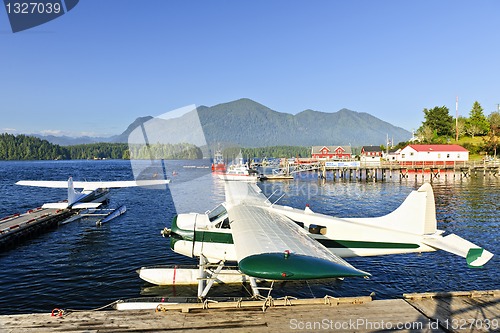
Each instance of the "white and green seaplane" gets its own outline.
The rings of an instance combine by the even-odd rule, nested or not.
[[[434,196],[431,184],[425,183],[418,190],[412,191],[400,207],[385,216],[369,218],[337,218],[313,212],[309,207],[298,209],[271,203],[255,183],[233,182],[226,181],[225,188],[226,201],[212,210],[201,214],[196,213],[180,214],[174,218],[170,229],[163,233],[171,238],[171,250],[188,257],[199,258],[199,267],[193,269],[154,267],[144,267],[138,271],[141,278],[154,284],[167,285],[198,284],[198,297],[204,299],[214,282],[234,283],[249,282],[255,297],[260,296],[257,282],[262,279],[270,281],[357,277],[368,277],[369,273],[353,267],[343,258],[406,253],[417,253],[444,250],[465,258],[470,267],[480,267],[492,258],[493,254],[454,234],[443,236],[443,231],[437,230]]]

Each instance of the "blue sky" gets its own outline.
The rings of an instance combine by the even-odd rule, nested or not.
[[[121,133],[137,116],[156,115],[190,104],[209,106],[245,97],[250,98],[280,112],[297,113],[306,109],[335,112],[343,108],[369,113],[381,119],[409,130],[418,128],[423,120],[423,109],[446,105],[455,115],[455,97],[459,95],[459,113],[466,116],[477,99],[488,116],[500,101],[500,1],[381,1],[266,1],[82,0],[72,11],[46,24],[15,34],[11,32],[5,10],[0,9],[0,132],[23,133],[61,133],[77,136],[84,134],[108,136]]]

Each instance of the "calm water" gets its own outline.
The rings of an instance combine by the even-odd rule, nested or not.
[[[127,214],[99,228],[91,221],[85,220],[62,226],[0,254],[0,313],[50,312],[54,307],[78,309],[96,308],[120,299],[144,296],[196,296],[196,288],[174,288],[153,286],[139,279],[135,270],[143,266],[166,264],[196,264],[193,260],[175,254],[169,250],[169,242],[160,236],[160,230],[170,225],[180,198],[194,211],[202,212],[223,199],[223,191],[218,181],[210,176],[199,178],[200,168],[182,168],[183,161],[170,166],[177,169],[179,179],[186,180],[195,177],[198,184],[215,192],[210,199],[204,193],[194,195],[182,192],[189,186],[188,182],[169,191],[134,188],[113,190],[111,202],[127,204]],[[348,259],[354,266],[373,274],[369,280],[352,278],[341,281],[298,282],[276,285],[275,296],[292,295],[302,297],[322,297],[326,294],[341,296],[368,295],[374,291],[377,298],[396,298],[407,292],[499,289],[500,261],[496,255],[484,269],[468,269],[464,259],[438,250],[432,253]],[[384,182],[335,181],[318,182],[313,175],[294,181],[261,183],[264,192],[269,195],[275,191],[274,199],[285,193],[279,203],[301,208],[308,202],[313,210],[335,216],[374,216],[386,214],[396,208],[411,191],[422,185],[422,180],[412,178],[400,182],[398,178]],[[463,180],[443,177],[432,183],[436,196],[438,228],[450,233],[455,233],[497,254],[500,232],[500,178],[481,177]],[[24,179],[64,180],[71,176],[78,180],[128,180],[133,178],[130,161],[56,161],[52,162],[0,162],[0,217],[65,198],[65,190],[33,188],[14,185],[16,181]],[[212,295],[245,295],[245,291],[241,286],[212,288]],[[174,206],[171,193],[176,197]]]

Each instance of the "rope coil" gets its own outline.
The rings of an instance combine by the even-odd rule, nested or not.
[[[65,314],[65,310],[57,308],[54,308],[51,313],[51,316],[54,317],[61,317]]]

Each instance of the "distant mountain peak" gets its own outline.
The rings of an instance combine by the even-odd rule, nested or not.
[[[354,111],[344,108],[336,112],[329,113],[308,109],[294,115],[273,110],[259,103],[247,98],[232,101],[197,110],[204,130],[207,141],[211,143],[228,142],[246,147],[253,147],[283,145],[289,145],[306,146],[328,144],[342,144],[349,143],[354,146],[385,144],[386,134],[400,141],[406,141],[411,137],[411,133],[403,129],[392,125],[369,114]]]
[[[134,120],[127,128],[122,134],[112,137],[110,141],[115,142],[121,142],[126,143],[128,142],[128,138],[130,134],[135,129],[139,126],[148,121],[154,118],[155,117],[149,116],[145,116],[143,117],[139,117]]]
[[[339,145],[349,144],[353,146],[375,145],[386,144],[386,136],[394,138],[395,143],[411,139],[411,133],[367,113],[354,111],[344,108],[336,112],[325,112],[309,109],[300,112],[295,115],[273,110],[249,98],[241,98],[230,102],[217,104],[211,107],[201,106],[197,107],[199,117],[207,142],[215,146],[219,143],[238,145],[244,147],[255,147],[285,145],[294,146]],[[122,134],[100,141],[122,142],[126,143],[131,132],[137,127],[153,118],[152,116],[137,117]],[[180,138],[186,131],[187,125],[180,119],[170,119],[169,130],[178,133]]]
[[[220,109],[218,108],[231,109],[238,109],[245,108],[246,110],[263,111],[272,111],[277,112],[273,110],[272,110],[266,106],[248,98],[241,98],[236,100],[224,103],[222,103],[215,105],[210,108],[215,109]]]

